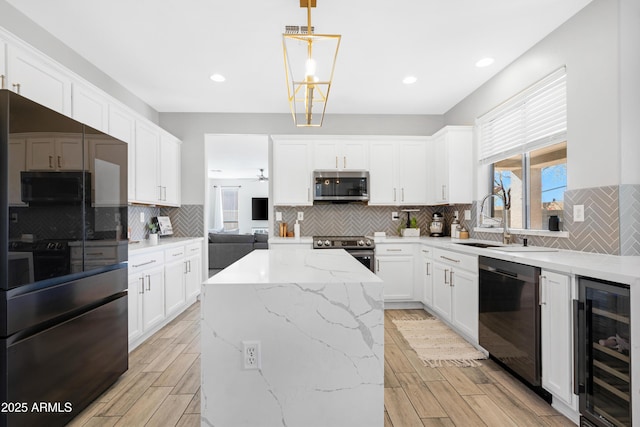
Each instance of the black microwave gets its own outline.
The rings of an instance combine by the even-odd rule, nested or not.
[[[313,177],[314,195],[314,201],[323,202],[327,201],[332,202],[367,202],[369,199],[369,171],[351,171],[347,172],[331,171],[314,171]]]
[[[23,171],[21,174],[21,198],[23,202],[31,204],[79,204],[83,202],[89,202],[91,199],[90,193],[91,181],[90,173],[85,171],[69,172],[28,172]]]

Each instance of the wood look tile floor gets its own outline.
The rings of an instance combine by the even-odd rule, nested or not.
[[[391,319],[413,317],[417,319],[425,318],[430,315],[422,310],[386,310],[385,317],[384,427],[491,426],[574,426],[569,420],[561,415],[535,394],[516,381],[492,361],[484,361],[478,368],[426,368],[395,327]],[[129,354],[129,370],[108,390],[68,425],[73,427],[82,426],[200,426],[200,344],[199,303],[195,304]]]

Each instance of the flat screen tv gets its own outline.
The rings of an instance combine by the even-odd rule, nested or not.
[[[252,198],[252,220],[268,220],[268,198]]]

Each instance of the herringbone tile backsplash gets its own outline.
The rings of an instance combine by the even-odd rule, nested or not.
[[[621,255],[640,255],[640,185],[622,185],[620,188],[620,227],[621,231],[620,236]]]
[[[174,233],[173,237],[200,237],[204,235],[204,205],[183,205],[179,208],[165,207],[155,207],[139,206],[135,206],[129,206],[128,211],[129,226],[131,229],[131,240],[142,240],[148,238],[148,231],[145,227],[152,217],[159,216],[168,216],[170,217]],[[145,223],[140,223],[140,213],[144,213],[145,217]]]

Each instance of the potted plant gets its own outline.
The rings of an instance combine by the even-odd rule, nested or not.
[[[155,222],[150,222],[146,224],[149,231],[149,244],[152,245],[157,245],[158,243],[158,224]]]
[[[403,237],[419,237],[420,235],[420,229],[418,225],[417,220],[414,216],[413,218],[410,218],[409,222],[409,226],[401,229],[401,233]]]

